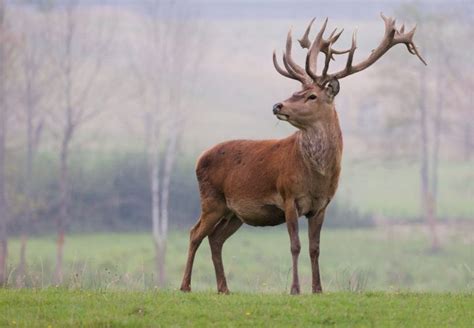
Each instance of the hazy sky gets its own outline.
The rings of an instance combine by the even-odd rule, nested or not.
[[[192,7],[188,12],[194,13],[200,17],[218,19],[245,19],[260,18],[264,19],[273,18],[298,18],[307,17],[309,13],[320,15],[343,18],[360,19],[369,19],[373,16],[372,13],[381,11],[389,12],[403,3],[409,3],[414,2],[422,4],[428,10],[443,7],[449,9],[454,6],[461,6],[473,13],[474,13],[474,6],[471,1],[463,0],[447,1],[449,0],[431,0],[411,1],[389,0],[342,0],[320,1],[262,0],[189,0],[185,1],[163,1],[164,4],[168,3],[171,5],[178,3],[186,4],[187,8]],[[120,5],[135,6],[141,2],[141,0],[83,0],[83,3],[103,3]]]

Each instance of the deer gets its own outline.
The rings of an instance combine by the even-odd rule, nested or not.
[[[275,140],[234,140],[221,143],[204,152],[197,161],[196,174],[199,186],[201,213],[197,222],[190,231],[188,255],[180,291],[191,292],[191,273],[196,252],[204,238],[208,237],[216,277],[218,293],[229,294],[222,259],[223,243],[244,224],[252,226],[275,226],[285,223],[289,234],[292,263],[292,275],[291,294],[299,294],[298,259],[301,248],[298,229],[298,219],[305,216],[308,221],[309,252],[312,272],[312,293],[322,293],[322,288],[319,267],[320,235],[327,207],[336,193],[340,176],[343,145],[343,140],[335,105],[335,98],[340,89],[339,80],[368,68],[383,56],[389,49],[398,44],[404,44],[410,54],[415,55],[426,65],[413,40],[416,27],[406,33],[404,25],[396,29],[396,20],[381,14],[385,27],[383,39],[365,60],[353,65],[353,59],[356,48],[356,30],[353,34],[350,48],[341,51],[333,48],[343,31],[333,30],[326,39],[324,35],[328,21],[327,17],[312,43],[309,39],[309,34],[315,18],[311,20],[298,44],[307,51],[304,69],[292,59],[292,41],[291,28],[288,33],[283,58],[284,70],[278,63],[274,50],[273,63],[277,72],[286,77],[300,82],[302,87],[287,99],[274,105],[272,111],[278,120],[285,121],[297,128],[296,132],[286,138]],[[347,54],[346,64],[342,69],[333,73],[328,72],[329,66],[335,55]],[[324,66],[318,75],[317,69],[319,53],[324,54]]]

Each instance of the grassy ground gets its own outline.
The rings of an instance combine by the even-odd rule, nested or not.
[[[343,230],[323,229],[321,245],[321,264],[323,287],[328,291],[371,291],[375,290],[396,291],[404,290],[429,292],[454,291],[474,291],[474,264],[472,226],[463,226],[455,228],[439,227],[442,250],[436,253],[429,252],[427,233],[422,226],[402,226],[373,229]],[[65,247],[64,286],[72,288],[115,290],[149,290],[154,288],[153,244],[149,234],[96,234],[67,236]],[[272,228],[245,228],[239,231],[225,244],[223,257],[230,290],[234,292],[283,293],[289,290],[291,261],[288,235],[284,227]],[[27,286],[41,288],[50,287],[55,255],[54,236],[30,239],[27,253],[28,263]],[[179,287],[187,252],[188,236],[187,232],[172,232],[169,238],[167,261],[167,271],[168,289],[174,290]],[[215,290],[215,278],[208,244],[205,239],[198,251],[193,272],[193,290],[204,291]],[[310,290],[311,278],[306,232],[303,226],[300,232],[302,251],[299,262],[300,279],[304,293]],[[15,284],[19,250],[19,240],[11,240],[9,252],[10,286]]]
[[[195,326],[285,327],[334,326],[369,327],[472,327],[473,321],[474,297],[470,294],[367,293],[360,294],[348,293],[330,293],[316,296],[306,295],[296,297],[285,295],[235,294],[227,296],[208,293],[148,292],[112,292],[48,289],[40,291],[28,290],[0,290],[0,325],[14,327],[62,327],[66,326],[123,327],[161,326],[166,327]]]

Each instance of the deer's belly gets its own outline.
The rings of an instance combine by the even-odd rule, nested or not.
[[[284,211],[278,206],[271,203],[261,202],[257,202],[250,200],[244,200],[234,201],[228,200],[228,207],[245,223],[249,225],[256,226],[273,226],[281,224],[285,222],[285,218]]]

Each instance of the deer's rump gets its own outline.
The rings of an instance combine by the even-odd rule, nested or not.
[[[236,140],[219,144],[205,152],[200,158],[197,165],[196,172],[199,184],[202,206],[217,203],[223,205],[238,216],[245,223],[256,226],[266,226],[277,225],[285,222],[283,200],[277,190],[278,180],[283,168],[284,158],[294,148],[294,141],[288,139],[255,141],[251,140]]]

